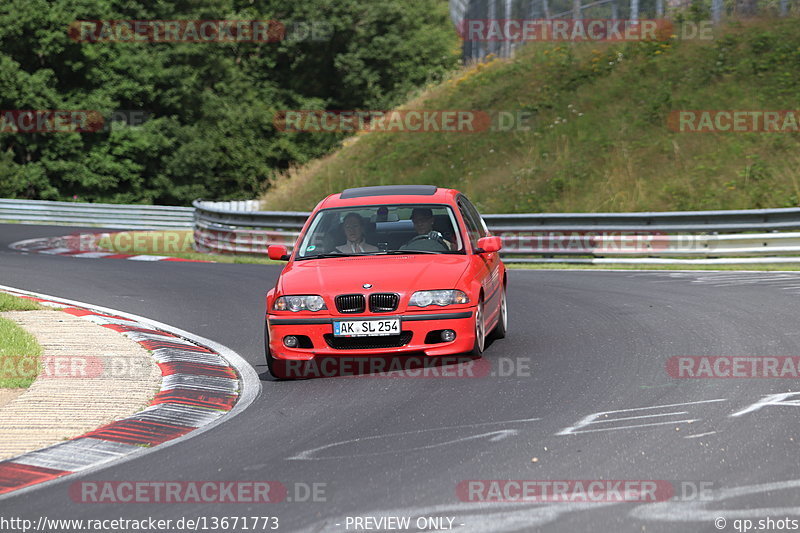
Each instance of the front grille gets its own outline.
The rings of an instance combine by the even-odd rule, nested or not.
[[[389,293],[375,293],[370,295],[369,302],[370,311],[374,313],[379,313],[392,312],[396,310],[399,302],[399,297],[397,294]]]
[[[400,347],[408,344],[412,337],[412,331],[402,331],[400,335],[385,336],[377,337],[336,337],[332,334],[325,334],[324,338],[329,347],[339,350],[379,349]]]
[[[340,295],[335,298],[336,307],[340,313],[361,313],[365,311],[365,297],[361,294],[349,294],[347,295]]]

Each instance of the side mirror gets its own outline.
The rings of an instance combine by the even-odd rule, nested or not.
[[[287,261],[290,257],[287,250],[286,246],[282,245],[268,245],[268,256],[271,260],[282,261]]]
[[[499,236],[492,236],[490,237],[485,237],[478,239],[477,246],[476,253],[491,253],[500,251],[502,248],[502,242]]]

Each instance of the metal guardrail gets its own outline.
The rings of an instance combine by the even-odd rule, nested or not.
[[[674,263],[755,263],[800,262],[800,208],[720,211],[628,213],[527,214],[492,214],[483,216],[489,229],[503,239],[502,257],[508,262],[531,263]],[[0,199],[0,222],[7,221],[101,227],[113,229],[194,229],[195,248],[201,252],[265,255],[270,244],[282,244],[292,248],[309,214],[305,212],[273,212],[255,211],[258,201],[228,202],[195,201],[191,207],[101,204]]]
[[[219,211],[230,211],[245,212],[258,211],[260,204],[259,200],[219,201],[210,201],[196,200],[197,204],[207,208]]]
[[[109,204],[30,200],[10,199],[0,199],[0,222],[9,222],[100,227],[115,229],[170,229],[179,228],[186,229],[192,227],[194,209],[189,207]]]
[[[195,209],[194,222],[194,246],[198,252],[223,254],[228,253],[260,254],[264,256],[267,252],[267,247],[272,244],[282,244],[292,248],[309,214],[305,212],[273,212],[257,211],[233,212],[216,202],[197,200],[192,203]]]
[[[505,261],[523,263],[682,263],[707,263],[800,262],[800,232],[781,232],[777,230],[800,229],[800,208],[725,211],[626,213],[547,214],[497,214],[483,216],[490,231],[503,239],[504,247],[501,253]],[[202,202],[195,202],[195,244],[198,251],[218,253],[238,253],[265,254],[269,244],[281,244],[292,247],[309,214],[305,212],[232,212],[223,210]]]
[[[800,229],[800,208],[783,208],[775,209],[668,212],[614,213],[540,214],[518,214],[484,215],[484,219],[494,232],[521,230],[552,231],[600,230],[607,232],[620,231],[651,232],[656,231],[678,233],[732,232],[769,231]]]

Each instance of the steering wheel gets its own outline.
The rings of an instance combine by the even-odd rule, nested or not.
[[[407,249],[413,249],[412,245],[415,243],[420,243],[424,241],[436,246],[440,251],[449,251],[449,247],[446,243],[441,233],[435,230],[426,234],[418,235],[413,238],[403,247]]]

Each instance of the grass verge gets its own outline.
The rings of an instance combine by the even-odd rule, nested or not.
[[[0,317],[0,388],[28,388],[38,375],[41,347],[33,336],[11,320]],[[0,292],[0,312],[13,311],[40,310],[44,308],[34,301]]]
[[[33,336],[11,320],[0,317],[0,388],[27,388],[32,384],[38,374],[40,365],[41,347]]]
[[[16,297],[6,293],[0,292],[0,312],[11,311],[17,311],[40,310],[44,308],[36,302],[25,298]]]
[[[419,110],[478,110],[528,118],[518,127],[471,133],[399,133],[371,132],[346,140],[339,151],[291,171],[276,182],[263,199],[265,210],[308,210],[328,194],[350,187],[393,184],[429,183],[461,190],[485,213],[564,212],[626,212],[787,207],[800,205],[800,137],[796,130],[779,133],[718,132],[702,133],[672,131],[670,113],[680,110],[772,110],[797,109],[797,88],[800,84],[800,34],[794,17],[732,22],[715,30],[713,40],[682,40],[666,35],[663,40],[622,43],[531,43],[521,48],[514,60],[496,60],[466,69],[446,82],[432,88],[400,108]],[[286,133],[290,135],[315,135],[311,133]]]

